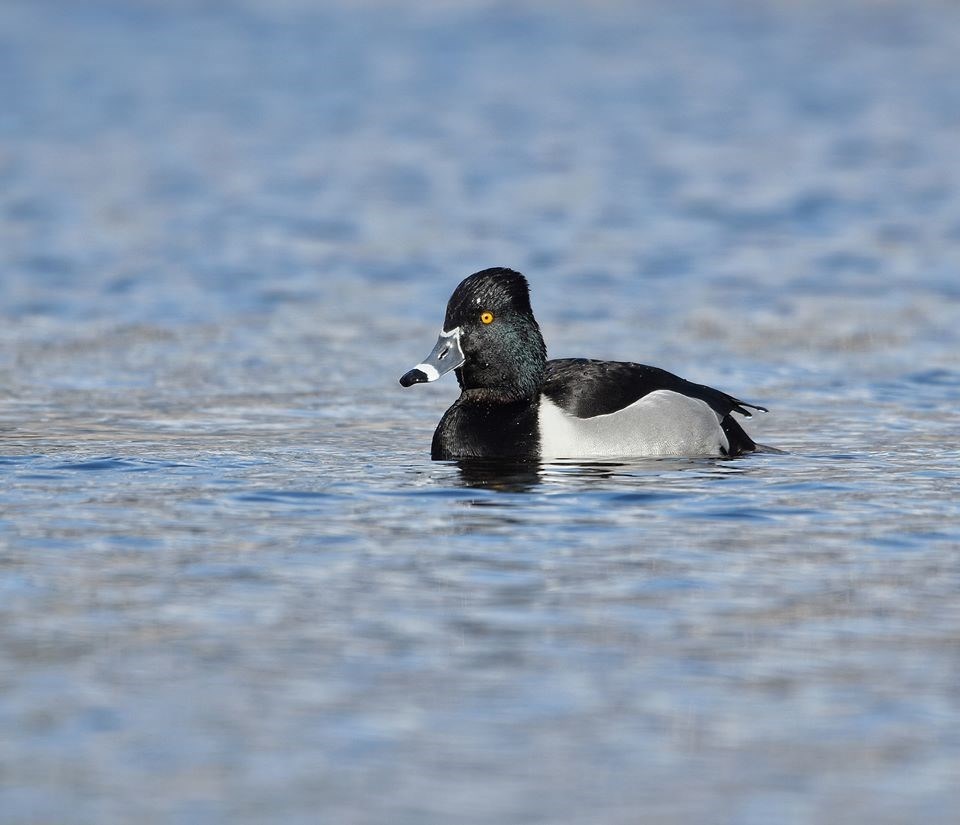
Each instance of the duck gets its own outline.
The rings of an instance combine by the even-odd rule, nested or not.
[[[593,459],[671,457],[733,457],[756,451],[758,447],[732,414],[751,417],[751,410],[767,412],[765,407],[749,404],[719,390],[683,379],[665,370],[637,363],[579,358],[548,359],[545,343],[532,309],[527,279],[514,269],[494,267],[470,275],[457,286],[447,304],[442,330],[431,353],[398,380],[403,388],[434,381],[454,371],[462,393],[441,418],[432,438],[431,455],[433,460],[490,459]]]

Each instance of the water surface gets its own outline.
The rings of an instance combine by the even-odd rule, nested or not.
[[[601,4],[495,4],[32,2],[9,0],[0,14],[0,822],[638,823],[953,822],[960,802],[960,483],[960,86],[960,10],[947,3]],[[755,438],[788,451],[734,459],[516,466],[430,462],[431,429],[457,392],[453,380],[403,391],[395,381],[433,345],[448,294],[465,274],[495,264],[526,271],[551,355],[640,359],[772,408],[745,425]]]

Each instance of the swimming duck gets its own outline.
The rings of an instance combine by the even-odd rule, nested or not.
[[[454,370],[462,393],[440,420],[433,437],[431,452],[433,460],[478,457],[547,458],[595,458],[673,456],[734,456],[758,449],[731,413],[751,417],[749,409],[767,411],[704,385],[689,382],[662,369],[634,363],[580,359],[547,360],[545,344],[531,307],[528,284],[523,274],[507,268],[490,268],[469,276],[457,286],[447,305],[443,328],[429,357],[399,378],[403,387],[433,381]]]

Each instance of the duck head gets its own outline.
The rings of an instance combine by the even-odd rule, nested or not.
[[[534,397],[543,379],[546,354],[544,342],[531,308],[527,281],[519,272],[504,268],[491,268],[473,274],[462,281],[449,299],[442,331],[434,348],[426,359],[401,377],[400,384],[405,387],[436,380],[446,373],[455,370],[461,390],[486,389],[511,398]]]

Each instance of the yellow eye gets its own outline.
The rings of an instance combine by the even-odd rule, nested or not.
[[[488,311],[481,312],[480,318],[481,322],[486,325],[492,323],[494,319],[494,314]]]

